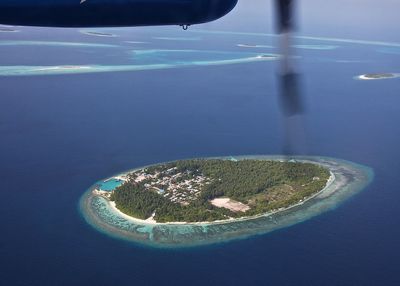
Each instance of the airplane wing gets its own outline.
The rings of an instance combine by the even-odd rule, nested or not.
[[[229,13],[236,5],[238,0],[0,0],[0,24],[30,26],[63,27],[109,27],[134,26],[179,25],[186,26],[208,22],[215,20]]]

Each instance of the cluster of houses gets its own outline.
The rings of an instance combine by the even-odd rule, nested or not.
[[[145,169],[130,174],[129,180],[136,183],[143,183],[146,190],[159,192],[158,193],[173,202],[184,205],[188,205],[200,195],[202,187],[207,184],[211,184],[211,180],[203,175],[195,174],[189,171],[182,172],[178,172],[177,168],[174,167],[169,169],[161,171],[156,171],[153,173],[148,173]]]

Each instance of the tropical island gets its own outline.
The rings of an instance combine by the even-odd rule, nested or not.
[[[140,219],[156,222],[208,222],[256,215],[291,206],[322,190],[325,186],[330,176],[329,170],[320,166],[308,163],[272,161],[249,159],[237,161],[233,160],[211,159],[199,159],[195,160],[186,160],[157,165],[133,172],[125,175],[124,183],[111,192],[98,190],[93,191],[115,203],[116,208],[125,214]]]
[[[330,158],[312,157],[299,157],[289,159],[281,156],[244,156],[242,157],[231,157],[183,160],[153,165],[129,171],[99,182],[90,188],[81,199],[80,207],[85,220],[99,230],[112,236],[155,246],[177,247],[211,243],[246,237],[253,234],[264,233],[300,222],[332,208],[345,199],[362,189],[372,178],[372,172],[369,168],[349,162]]]

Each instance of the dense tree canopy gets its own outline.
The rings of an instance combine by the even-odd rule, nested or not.
[[[189,172],[188,177],[200,174],[211,179],[211,183],[204,186],[196,200],[185,206],[174,202],[156,192],[145,190],[144,186],[145,182],[139,183],[127,182],[114,191],[111,198],[122,212],[138,218],[145,219],[149,217],[155,212],[155,218],[157,222],[180,221],[190,222],[205,221],[211,221],[233,217],[253,215],[292,205],[319,191],[325,186],[330,174],[328,170],[318,165],[310,163],[257,160],[242,160],[238,161],[210,159],[186,160],[153,166],[146,169],[147,173],[151,174],[176,167],[178,172]],[[227,197],[251,206],[250,210],[243,213],[233,212],[227,209],[214,207],[209,201],[221,197]]]

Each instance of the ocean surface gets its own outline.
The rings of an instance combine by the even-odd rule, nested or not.
[[[113,33],[113,37],[89,35],[74,29],[49,29],[17,27],[18,32],[0,32],[0,174],[1,184],[0,285],[320,285],[400,285],[399,268],[400,246],[400,175],[400,78],[364,81],[353,78],[364,73],[400,73],[400,36],[393,33],[393,21],[386,25],[378,20],[362,22],[364,29],[342,17],[338,30],[331,22],[325,25],[320,18],[312,18],[319,24],[317,28],[307,21],[299,31],[294,46],[304,102],[304,154],[340,158],[372,167],[375,173],[374,181],[363,191],[334,210],[297,225],[270,233],[232,242],[178,250],[157,249],[115,239],[98,232],[84,221],[78,209],[79,198],[96,181],[135,167],[184,158],[267,154],[283,154],[286,128],[279,98],[278,62],[274,60],[247,60],[258,56],[279,54],[271,22],[265,21],[265,30],[253,20],[238,20],[241,12],[247,15],[245,4],[241,4],[238,11],[216,23],[191,27],[186,33],[177,27],[170,27],[92,30]],[[102,66],[101,71],[76,69],[77,66]],[[369,25],[374,32],[379,26],[381,33],[367,33]],[[368,11],[372,13],[375,4],[371,2]],[[43,73],[43,67],[51,69]]]

